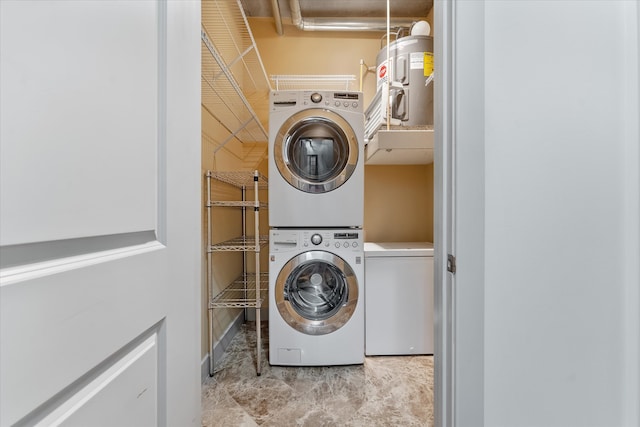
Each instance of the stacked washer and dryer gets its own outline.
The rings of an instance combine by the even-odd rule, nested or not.
[[[364,250],[362,229],[364,213],[364,121],[362,93],[347,91],[273,91],[270,96],[269,141],[269,219],[270,229],[269,280],[269,360],[272,365],[312,366],[358,364],[364,363]]]

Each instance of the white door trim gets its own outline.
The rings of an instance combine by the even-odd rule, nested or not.
[[[447,259],[449,253],[454,253],[453,242],[453,175],[452,147],[453,117],[452,105],[453,95],[452,73],[453,61],[453,36],[452,32],[454,3],[436,0],[434,6],[434,26],[437,32],[434,48],[434,56],[439,59],[435,64],[435,74],[438,84],[434,85],[434,111],[435,133],[434,162],[434,271],[435,278],[434,293],[434,420],[436,426],[454,426],[454,387],[453,308],[452,291],[455,277],[447,271]]]
[[[436,0],[434,17],[436,70],[435,100],[435,167],[434,172],[435,222],[435,369],[435,426],[484,425],[484,189],[484,14],[485,2]],[[458,270],[453,274],[447,271],[448,254],[455,255]]]
[[[640,249],[640,148],[637,144],[640,139],[640,83],[638,78],[640,74],[640,7],[637,2],[624,3],[625,13],[625,28],[628,32],[628,42],[625,46],[627,63],[625,67],[625,78],[628,89],[625,100],[625,110],[628,115],[625,119],[626,151],[625,179],[628,205],[625,211],[624,228],[628,234],[625,251],[626,257],[624,261],[627,286],[625,288],[625,309],[626,341],[625,364],[627,368],[627,379],[623,395],[626,396],[624,420],[629,425],[637,425],[640,420],[640,407],[637,403],[640,392],[640,333],[638,325],[640,325],[640,290],[637,285],[640,281],[640,268],[638,261]]]

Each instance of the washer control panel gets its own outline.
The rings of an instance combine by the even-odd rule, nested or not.
[[[316,230],[314,231],[302,231],[302,244],[303,248],[310,248],[339,249],[361,249],[363,244],[362,242],[361,231],[347,231],[325,230],[320,231]]]
[[[283,229],[277,230],[275,229],[270,231],[270,250],[272,253],[319,249],[326,250],[334,252],[347,250],[354,251],[363,251],[364,246],[363,241],[362,230],[338,229],[329,229],[299,230]]]

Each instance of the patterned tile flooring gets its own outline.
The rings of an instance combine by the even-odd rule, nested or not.
[[[279,427],[296,426],[314,427],[318,426],[433,426],[433,356],[366,357],[364,365],[321,367],[288,367],[270,366],[268,362],[268,339],[267,322],[262,323],[262,375],[257,377],[255,369],[255,323],[247,323],[233,339],[228,350],[217,365],[214,377],[206,379],[202,386],[202,427],[225,426],[275,426]]]

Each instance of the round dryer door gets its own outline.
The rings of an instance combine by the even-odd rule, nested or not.
[[[323,251],[309,251],[292,258],[282,269],[278,275],[275,286],[275,300],[278,311],[284,320],[296,330],[309,335],[321,335],[328,334],[337,330],[347,323],[354,313],[358,299],[358,283],[354,272],[350,266],[339,256]]]
[[[358,140],[353,129],[345,119],[336,113],[328,110],[320,109],[307,109],[293,115],[282,124],[275,138],[273,151],[275,163],[282,177],[292,186],[302,191],[310,193],[326,193],[339,187],[349,179],[355,169],[358,159]]]

